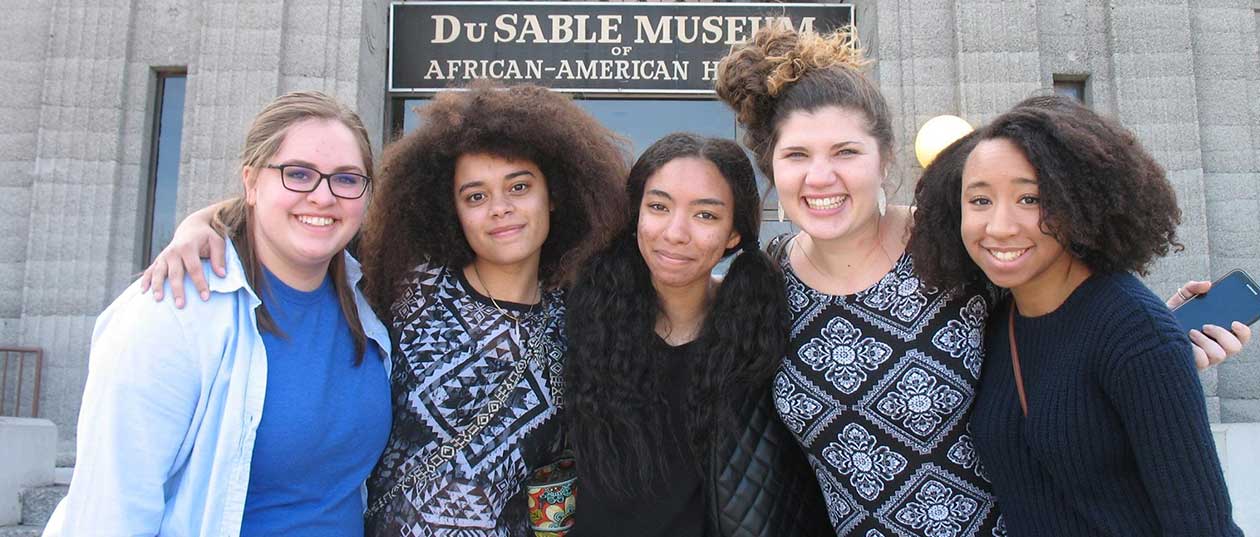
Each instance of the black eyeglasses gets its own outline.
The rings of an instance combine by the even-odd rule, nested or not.
[[[339,172],[327,174],[306,166],[287,164],[270,164],[265,167],[279,170],[283,186],[290,191],[302,193],[308,193],[314,191],[319,185],[321,181],[326,179],[331,193],[336,197],[344,199],[356,199],[363,196],[370,181],[369,177],[360,174],[348,172]]]

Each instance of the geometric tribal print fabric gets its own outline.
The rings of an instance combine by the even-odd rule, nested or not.
[[[787,355],[774,380],[774,399],[780,416],[801,443],[817,475],[837,535],[867,537],[920,536],[941,537],[1004,536],[997,508],[966,427],[980,372],[984,326],[993,300],[984,289],[956,296],[923,286],[916,274],[908,252],[876,285],[853,295],[829,296],[806,286],[792,270],[785,254],[781,257],[793,321]]]
[[[394,304],[392,328],[397,340],[392,373],[393,425],[386,449],[368,481],[369,506],[392,490],[396,492],[381,512],[368,515],[367,535],[416,537],[530,536],[522,486],[531,469],[555,460],[561,448],[562,433],[557,412],[562,403],[563,331],[563,298],[559,292],[545,293],[542,306],[535,308],[498,301],[498,305],[522,320],[520,327],[484,297],[472,291],[461,270],[422,265],[411,273],[404,295]],[[433,479],[413,479],[410,474],[472,424],[488,408],[498,409],[466,446],[451,453],[432,471]],[[497,390],[519,360],[529,359],[532,342],[533,358],[515,386],[507,391]]]

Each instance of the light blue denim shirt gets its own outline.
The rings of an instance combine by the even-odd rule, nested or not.
[[[78,423],[76,464],[69,492],[52,515],[44,536],[119,535],[238,536],[245,504],[256,431],[264,404],[267,375],[266,351],[256,324],[255,309],[261,302],[246,282],[244,270],[229,240],[226,250],[226,278],[209,278],[210,301],[189,300],[181,311],[169,299],[158,303],[135,282],[98,317],[92,339],[88,377]],[[380,347],[387,377],[390,369],[390,341],[385,326],[379,321],[356,286],[362,276],[358,262],[346,254],[347,278],[355,289],[355,302],[366,335]]]

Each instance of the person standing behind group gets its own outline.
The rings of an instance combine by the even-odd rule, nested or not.
[[[919,207],[911,244],[926,284],[956,290],[979,280],[1011,290],[992,322],[986,341],[989,361],[983,373],[972,418],[975,443],[1012,535],[1159,535],[1240,536],[1214,445],[1190,343],[1166,306],[1131,273],[1145,274],[1154,260],[1181,246],[1175,237],[1180,215],[1173,189],[1161,168],[1126,129],[1065,97],[1051,96],[1028,99],[950,148],[924,173],[915,195]]]
[[[737,45],[719,64],[717,92],[736,112],[758,166],[773,181],[784,211],[801,232],[771,242],[786,273],[786,289],[792,320],[787,353],[773,384],[779,415],[807,452],[815,469],[836,535],[990,535],[1002,525],[967,425],[984,358],[982,343],[985,325],[996,296],[980,284],[949,292],[924,285],[907,248],[912,220],[911,208],[885,203],[894,148],[891,114],[881,93],[859,70],[866,62],[849,28],[823,36],[772,24],[760,29],[747,44]],[[1214,362],[1239,349],[1251,333],[1243,326],[1237,334],[1218,328],[1211,333],[1216,340],[1196,341]],[[1196,284],[1192,292],[1203,292],[1205,285]]]
[[[358,231],[371,195],[373,160],[367,133],[357,115],[331,98],[316,92],[295,92],[276,98],[256,116],[244,140],[241,175],[245,195],[217,211],[217,223],[226,237],[226,276],[210,285],[207,301],[181,309],[146,298],[138,282],[129,287],[98,319],[93,336],[88,375],[78,426],[78,455],[69,491],[50,519],[43,535],[362,535],[362,484],[384,448],[390,425],[389,335],[356,287],[361,275],[358,263],[342,250]]]
[[[523,537],[530,534],[524,483],[531,471],[561,457],[564,437],[561,419],[563,358],[565,350],[563,286],[571,281],[578,265],[606,244],[619,221],[627,157],[620,139],[565,96],[537,86],[500,87],[482,81],[462,91],[441,92],[421,110],[421,125],[385,150],[374,207],[365,224],[359,250],[365,260],[364,294],[389,322],[397,348],[392,358],[393,424],[385,449],[368,480],[367,536],[444,535]],[[203,215],[194,215],[177,229],[176,237],[150,269],[156,279],[170,272],[201,271],[183,261],[214,250],[220,240],[206,225]]]
[[[675,132],[649,146],[631,169],[627,183],[626,225],[610,247],[587,263],[568,298],[569,357],[566,366],[566,410],[579,470],[579,513],[572,537],[743,535],[826,535],[828,526],[811,470],[767,403],[762,406],[785,343],[787,312],[780,271],[759,247],[760,203],[754,171],[742,149],[732,141]],[[738,458],[753,456],[734,447],[747,436],[756,442],[756,468]],[[729,256],[736,256],[721,281],[710,277],[715,266]]]

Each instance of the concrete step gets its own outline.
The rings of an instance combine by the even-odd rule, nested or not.
[[[73,474],[73,467],[56,467],[54,470],[54,475],[53,484],[58,485],[69,485]]]
[[[21,525],[13,525],[0,527],[0,537],[41,537],[43,530],[43,526]]]
[[[68,491],[68,486],[60,485],[29,488],[23,491],[21,495],[22,511],[22,521],[23,525],[42,527],[46,525],[52,513],[58,504]]]
[[[73,440],[60,442],[56,457],[56,467],[72,467],[75,465],[76,457],[75,445]]]

